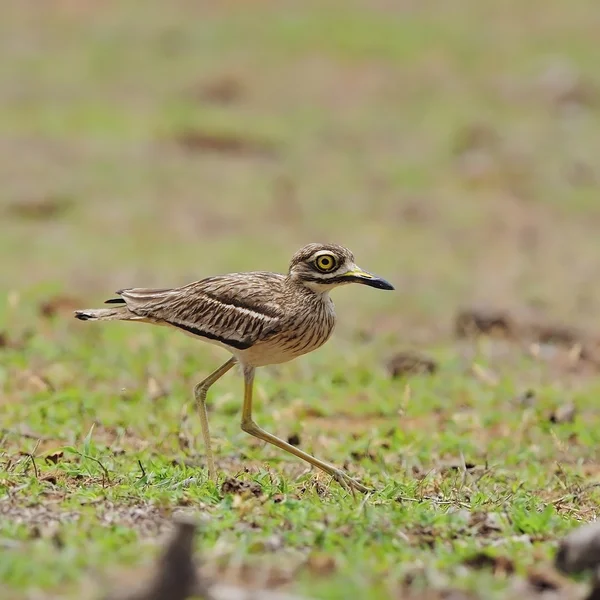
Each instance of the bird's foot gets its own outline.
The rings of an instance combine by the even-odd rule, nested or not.
[[[332,469],[331,475],[335,481],[341,485],[347,492],[354,494],[355,490],[364,493],[368,493],[373,490],[371,490],[352,478],[348,475],[339,469]]]

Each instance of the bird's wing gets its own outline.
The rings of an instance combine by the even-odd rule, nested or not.
[[[205,279],[179,288],[163,289],[130,288],[118,292],[131,312],[141,317],[171,325],[194,335],[217,341],[241,350],[248,348],[261,339],[277,330],[284,314],[281,305],[277,300],[284,280],[282,275],[265,272],[237,273]]]

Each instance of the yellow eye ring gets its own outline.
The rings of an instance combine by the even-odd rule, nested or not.
[[[325,254],[318,257],[315,261],[315,265],[318,270],[322,272],[329,272],[333,270],[337,267],[337,263],[335,257],[330,254]]]

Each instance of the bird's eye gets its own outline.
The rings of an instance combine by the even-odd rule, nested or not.
[[[336,268],[337,264],[336,260],[333,255],[325,254],[318,257],[315,262],[315,265],[319,271],[324,272],[328,272]]]

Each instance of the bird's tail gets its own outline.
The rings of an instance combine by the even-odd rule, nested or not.
[[[133,313],[125,306],[119,306],[121,307],[102,309],[87,309],[75,311],[75,318],[85,321],[90,320],[139,320],[140,318]]]

